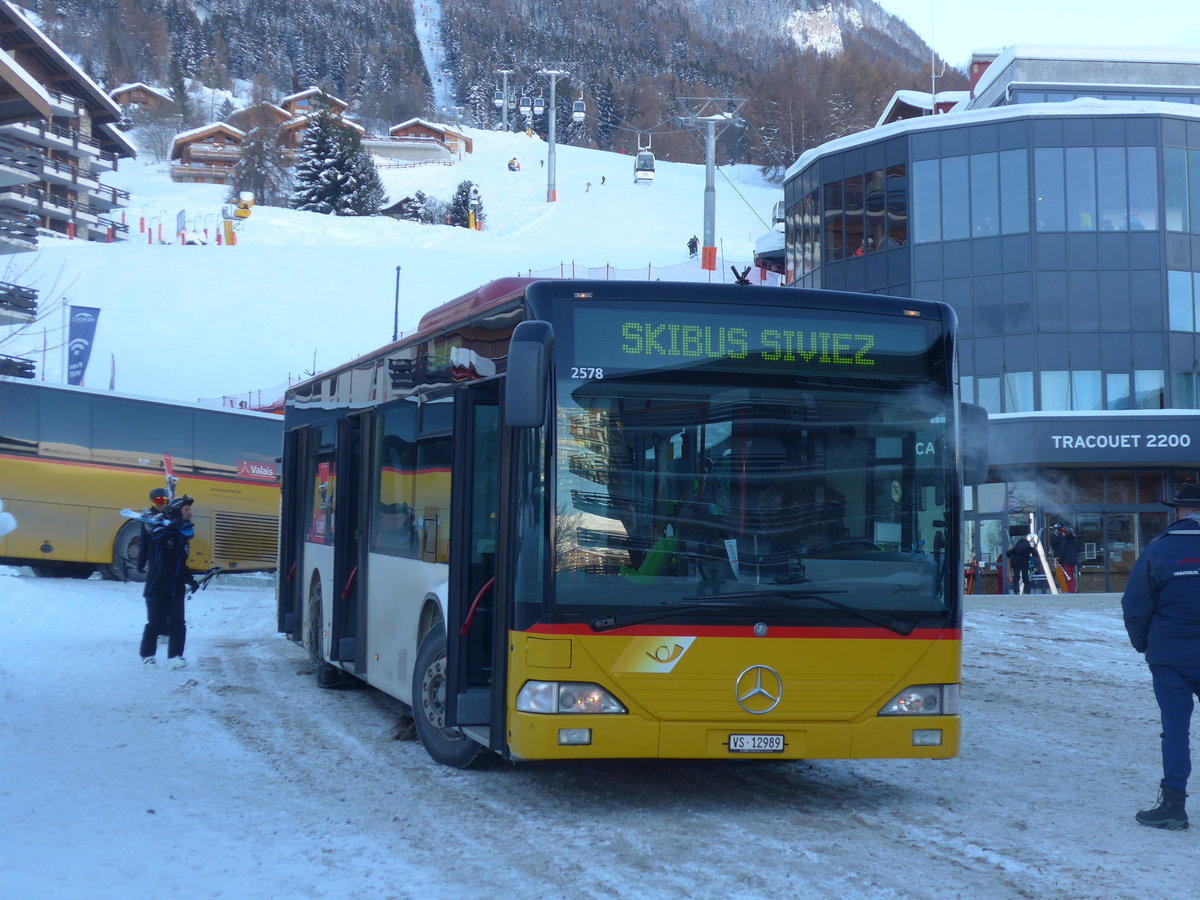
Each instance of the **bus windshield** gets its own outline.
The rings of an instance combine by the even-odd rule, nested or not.
[[[880,610],[911,619],[948,618],[955,600],[942,552],[950,539],[952,464],[945,442],[950,397],[936,373],[869,382],[794,374],[781,378],[736,371],[727,358],[649,373],[623,373],[611,365],[603,378],[582,381],[568,370],[557,384],[555,578],[551,602],[557,615],[573,618],[687,607],[679,616],[743,612],[803,621],[845,616],[819,597],[862,610]]]

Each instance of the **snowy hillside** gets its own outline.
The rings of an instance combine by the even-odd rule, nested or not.
[[[182,246],[174,241],[175,221],[180,210],[195,230],[215,235],[226,193],[224,186],[172,184],[165,166],[125,160],[104,182],[129,191],[129,242],[110,245],[43,239],[38,252],[7,257],[1,279],[38,289],[41,319],[23,331],[0,329],[0,353],[34,358],[49,381],[62,381],[66,304],[101,308],[86,384],[107,388],[114,359],[117,391],[191,401],[272,389],[309,371],[327,369],[391,340],[399,265],[399,329],[411,330],[425,311],[494,278],[522,274],[585,274],[584,267],[616,267],[622,277],[707,279],[687,253],[687,238],[703,234],[704,167],[659,161],[655,183],[634,186],[632,157],[567,146],[556,147],[557,202],[547,204],[546,144],[538,138],[466,129],[475,150],[456,164],[380,169],[391,203],[420,191],[448,202],[459,182],[470,180],[480,188],[486,223],[483,232],[398,221],[384,217],[342,218],[257,206],[237,234],[237,246]],[[729,265],[751,263],[755,237],[767,230],[771,207],[783,194],[750,166],[719,168],[716,181],[717,280],[732,280]],[[161,220],[165,244],[151,243],[138,227],[144,216],[154,239]],[[522,167],[510,173],[505,163],[515,155]]]

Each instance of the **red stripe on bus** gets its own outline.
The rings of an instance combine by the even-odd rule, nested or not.
[[[62,465],[91,468],[109,471],[116,471],[133,475],[137,474],[162,476],[164,470],[76,460],[68,460],[30,455],[0,453],[1,459],[55,466]],[[272,479],[241,479],[225,476],[194,473],[176,476],[181,482],[185,479],[244,485],[279,486],[279,475]]]
[[[526,628],[524,633],[563,635],[597,635],[675,637],[755,637],[752,626],[716,626],[690,625],[675,627],[667,625],[634,625],[597,632],[584,623],[561,624],[539,623]],[[768,636],[786,638],[920,640],[962,640],[962,630],[958,628],[931,628],[917,629],[908,635],[902,635],[883,629],[810,626],[769,626]]]

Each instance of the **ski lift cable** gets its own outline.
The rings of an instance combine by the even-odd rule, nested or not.
[[[755,208],[745,197],[734,182],[729,177],[720,165],[715,165],[715,169],[720,173],[730,187],[738,196],[751,212],[762,224],[768,231],[771,227],[766,222]],[[689,131],[693,141],[703,153],[705,149],[695,133],[690,130]]]

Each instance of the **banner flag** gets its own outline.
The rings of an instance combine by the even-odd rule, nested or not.
[[[89,359],[95,334],[100,308],[71,306],[68,357],[68,376],[67,383],[73,385],[82,385]]]

